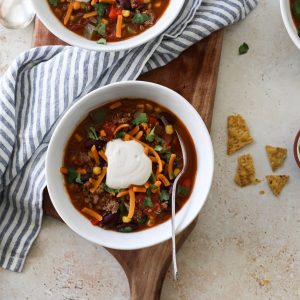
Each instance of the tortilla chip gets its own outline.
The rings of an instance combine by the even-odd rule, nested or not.
[[[253,159],[251,155],[249,154],[245,154],[247,155],[240,156],[238,159],[238,164],[235,179],[235,183],[240,186],[243,187],[251,184],[255,184],[258,182],[255,175],[255,169]]]
[[[232,115],[228,117],[227,123],[228,135],[227,154],[229,155],[241,149],[247,145],[252,143],[253,142],[253,138],[251,137],[249,129],[243,117],[239,115]]]
[[[274,171],[283,164],[287,156],[287,150],[288,149],[284,148],[275,147],[268,145],[265,147],[272,170]]]
[[[277,197],[279,196],[282,190],[288,181],[289,180],[289,176],[283,175],[277,175],[279,176],[273,175],[268,175],[270,176],[266,176],[269,186],[273,194]]]

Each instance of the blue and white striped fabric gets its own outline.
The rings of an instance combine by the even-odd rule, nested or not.
[[[98,87],[114,82],[126,80],[135,80],[140,74],[164,65],[175,58],[188,47],[217,30],[243,19],[257,4],[257,0],[187,0],[178,20],[160,37],[134,50],[112,53],[99,53],[72,47],[56,46],[49,46],[32,49],[22,54],[18,57],[0,80],[0,262],[0,266],[13,271],[21,272],[27,254],[41,227],[42,213],[42,192],[46,185],[44,168],[46,151],[52,133],[58,120],[71,105],[84,95]]]

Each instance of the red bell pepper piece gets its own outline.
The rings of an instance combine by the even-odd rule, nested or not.
[[[117,19],[119,14],[120,15],[122,14],[122,10],[118,8],[114,5],[113,4],[110,8],[108,17],[113,20]]]

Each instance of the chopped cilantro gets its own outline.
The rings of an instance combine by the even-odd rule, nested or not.
[[[181,185],[178,185],[177,192],[178,195],[182,197],[186,197],[189,193],[189,189]]]
[[[155,139],[155,132],[154,134],[155,130],[155,127],[153,127],[153,128],[150,132],[150,133],[146,135],[146,140],[150,142],[153,142]]]
[[[124,204],[120,204],[119,207],[119,212],[121,216],[126,215],[127,215],[128,212],[126,206]]]
[[[136,221],[141,225],[146,223],[148,219],[147,216],[143,215],[145,216],[143,216]]]
[[[76,179],[78,175],[75,169],[73,168],[69,168],[68,170],[67,177],[67,181],[70,183],[74,182]]]
[[[104,183],[102,183],[101,186],[106,192],[110,193],[115,195],[116,194],[120,192],[120,190],[118,189],[113,189],[109,187]]]
[[[133,228],[130,226],[125,226],[127,227],[123,227],[119,229],[119,231],[124,233],[128,233],[133,231]]]
[[[120,131],[115,135],[115,139],[119,139],[124,137],[126,133],[124,131]]]
[[[146,14],[137,13],[137,15],[136,13],[132,19],[132,23],[135,24],[142,24],[149,20],[150,18],[150,16]]]
[[[156,145],[154,148],[155,151],[160,152],[164,149],[163,148],[161,145]]]
[[[105,38],[101,38],[97,41],[97,45],[98,44],[106,45],[107,43],[106,39]]]
[[[88,131],[88,137],[93,140],[98,140],[99,138],[97,134],[96,129],[94,127],[90,127]]]
[[[96,3],[94,7],[95,11],[97,12],[100,17],[103,17],[105,14],[109,4],[107,3]]]
[[[171,154],[171,152],[170,151],[166,151],[163,155],[167,162],[169,162]]]
[[[81,175],[79,174],[77,174],[77,176],[75,180],[76,183],[83,184],[83,182],[81,180]]]
[[[49,0],[50,4],[53,6],[57,6],[58,2],[58,0]]]
[[[239,55],[242,55],[247,53],[249,49],[249,48],[248,44],[244,42],[244,43],[239,46]]]
[[[138,117],[132,120],[132,124],[137,125],[138,125],[142,123],[147,123],[148,121],[148,117],[146,113],[140,113]]]
[[[149,178],[148,180],[150,183],[154,183],[155,182],[155,178],[153,174],[154,173],[152,173]]]
[[[155,141],[156,139],[157,143],[162,144],[164,141],[162,138],[157,135],[155,135]]]
[[[97,25],[95,29],[101,36],[106,36],[106,25],[107,24],[101,23]]]
[[[152,208],[153,206],[152,200],[151,197],[151,189],[148,189],[146,193],[146,196],[144,200],[144,207],[148,207]]]
[[[165,201],[169,201],[169,198],[170,196],[168,191],[164,189],[162,189],[160,193],[160,201],[164,202]]]

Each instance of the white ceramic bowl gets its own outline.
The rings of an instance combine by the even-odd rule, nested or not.
[[[214,163],[213,150],[211,140],[205,124],[199,115],[189,102],[175,92],[165,87],[152,83],[136,81],[131,81],[112,84],[98,89],[85,96],[70,108],[63,117],[57,126],[50,142],[47,154],[46,165],[46,171],[47,185],[51,200],[55,208],[61,217],[69,227],[81,236],[97,244],[116,249],[127,250],[143,248],[157,244],[171,238],[171,220],[144,231],[129,233],[121,233],[103,229],[97,226],[92,226],[89,220],[80,214],[71,203],[64,184],[64,179],[60,172],[60,168],[63,163],[64,150],[68,140],[78,124],[87,116],[90,111],[111,101],[122,98],[142,98],[151,100],[169,109],[183,121],[190,133],[195,145],[197,156],[197,172],[194,187],[191,195],[188,201],[176,215],[176,232],[179,233],[189,225],[196,217],[200,211],[207,197],[212,183]]]
[[[91,41],[74,33],[62,25],[62,24],[52,12],[50,8],[47,0],[31,0],[38,17],[47,28],[55,35],[68,44],[91,50],[100,51],[120,51],[134,48],[143,44],[158,36],[169,27],[178,15],[183,5],[185,0],[171,0],[169,5],[165,12],[157,22],[156,24],[141,34],[127,40],[118,42],[109,43],[106,45],[97,44],[95,41]]]
[[[298,36],[298,32],[296,27],[293,21],[292,16],[290,4],[290,1],[288,0],[280,0],[280,5],[282,18],[287,31],[290,37],[299,50],[300,48],[300,37]]]

